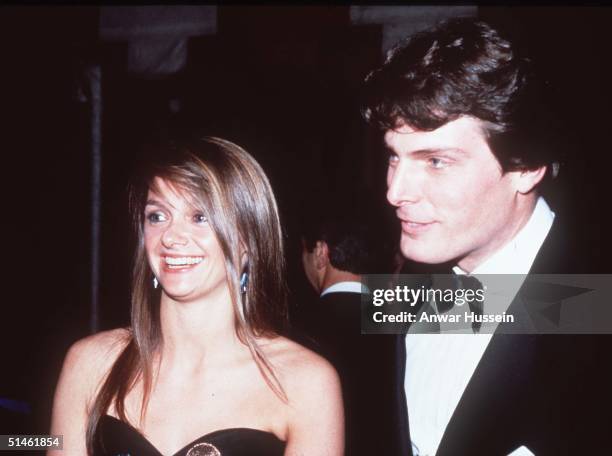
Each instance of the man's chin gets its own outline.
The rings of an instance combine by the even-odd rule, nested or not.
[[[404,257],[409,260],[417,263],[430,264],[443,264],[452,261],[454,258],[446,252],[435,250],[426,246],[417,246],[415,240],[406,238],[408,239],[402,239],[401,244],[401,250]]]

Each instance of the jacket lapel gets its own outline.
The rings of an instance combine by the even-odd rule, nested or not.
[[[396,374],[395,381],[395,394],[396,414],[395,421],[397,424],[397,439],[398,455],[412,455],[408,419],[408,415],[406,399],[404,387],[404,383],[406,364],[405,334],[401,334],[396,337],[396,369],[394,369]]]
[[[534,353],[535,337],[495,334],[487,347],[454,412],[442,438],[437,455],[456,455],[459,448],[462,454],[507,454],[516,448],[511,430],[518,424],[513,419],[518,405],[526,399],[521,394],[529,383],[529,374],[534,365]]]

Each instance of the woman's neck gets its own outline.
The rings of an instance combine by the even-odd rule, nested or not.
[[[183,374],[192,375],[205,368],[228,360],[233,355],[248,349],[241,343],[236,334],[234,322],[234,312],[228,287],[224,287],[213,295],[209,295],[194,301],[186,302],[174,300],[163,293],[160,306],[160,316],[163,341],[161,356],[161,365],[164,369],[173,371],[180,370]]]

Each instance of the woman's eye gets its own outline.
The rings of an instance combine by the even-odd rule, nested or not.
[[[198,213],[193,216],[194,221],[199,224],[207,222],[207,219],[205,215],[201,213]]]
[[[166,221],[166,218],[164,214],[160,212],[152,212],[148,214],[147,213],[146,218],[148,222],[153,224],[162,222]]]

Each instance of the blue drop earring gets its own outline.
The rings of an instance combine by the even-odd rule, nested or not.
[[[240,281],[240,290],[242,294],[246,293],[248,284],[248,273],[245,271],[244,271],[241,276]]]

